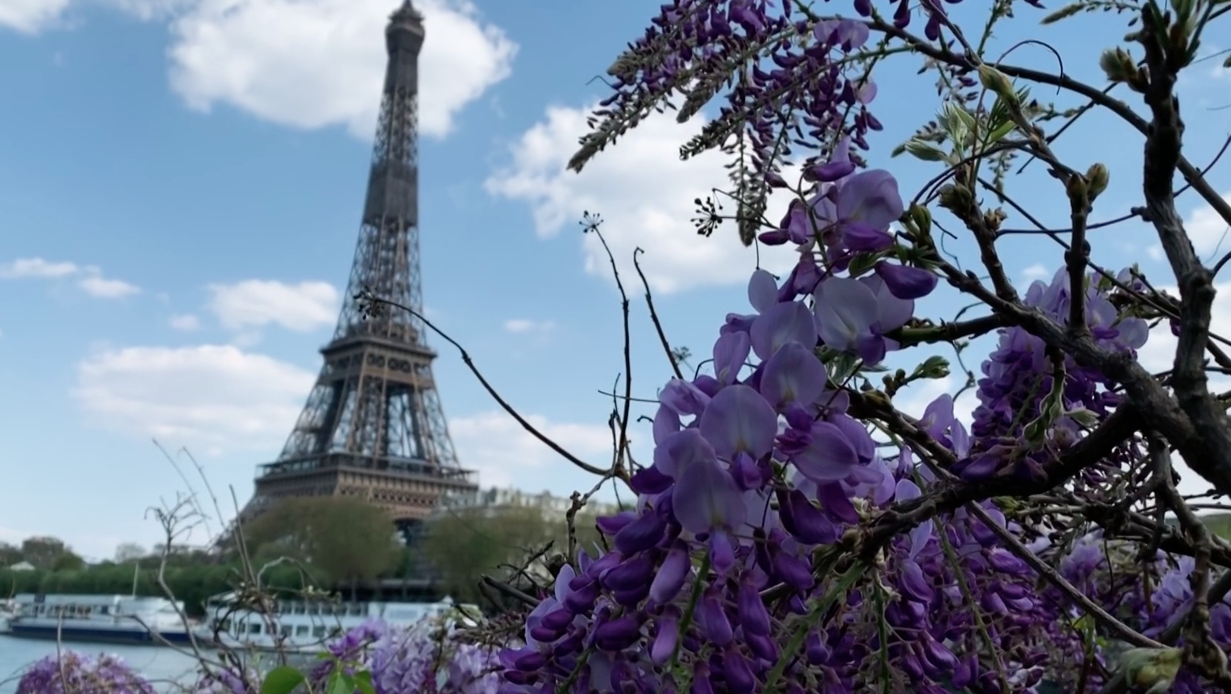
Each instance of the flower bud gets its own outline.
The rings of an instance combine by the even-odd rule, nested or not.
[[[677,541],[667,554],[653,580],[650,589],[650,597],[656,604],[666,604],[675,598],[683,587],[691,571],[691,562],[687,545],[681,541]]]
[[[1066,191],[1071,201],[1084,201],[1088,206],[1089,200],[1089,186],[1087,180],[1083,176],[1074,174],[1068,177],[1066,185]]]
[[[737,606],[740,623],[746,634],[760,636],[769,636],[772,628],[771,618],[755,585],[749,579],[741,581],[737,596]]]
[[[658,620],[658,631],[651,646],[650,652],[651,658],[656,665],[664,665],[674,653],[679,640],[679,617],[677,609],[672,608],[664,612],[663,617]]]
[[[643,554],[639,554],[607,572],[601,579],[603,586],[614,591],[620,591],[631,590],[650,581],[655,567],[650,557]]]
[[[611,651],[620,651],[633,645],[640,637],[640,624],[633,616],[622,616],[599,626],[595,631],[595,645],[602,650]]]
[[[1093,202],[1096,197],[1106,190],[1109,183],[1109,171],[1106,166],[1100,163],[1095,163],[1090,167],[1086,173],[1086,178],[1088,190],[1087,193],[1089,201]]]
[[[916,204],[912,204],[908,211],[909,217],[916,227],[919,233],[921,238],[929,238],[932,224],[932,217],[929,210],[924,206]]]
[[[953,184],[949,184],[940,188],[939,193],[939,199],[941,206],[961,216],[968,212],[973,202],[973,196],[970,190],[963,185]]]
[[[1017,103],[1017,97],[1010,80],[996,68],[986,64],[981,64],[978,68],[979,79],[983,87],[994,93],[1006,102]]]
[[[733,629],[724,609],[721,598],[715,589],[711,588],[704,592],[696,607],[696,615],[702,627],[702,632],[711,643],[720,647],[729,644],[733,639]]]
[[[1099,66],[1103,70],[1109,81],[1126,83],[1131,81],[1136,73],[1136,66],[1130,54],[1122,48],[1118,48],[1106,50],[1100,55]]]
[[[626,523],[614,533],[613,542],[617,550],[626,555],[632,555],[651,548],[658,544],[666,534],[666,522],[661,516],[653,510],[646,510],[638,517]]]
[[[1133,648],[1123,654],[1120,661],[1120,668],[1124,672],[1126,680],[1149,694],[1161,694],[1170,688],[1178,672],[1182,658],[1182,650],[1177,648]]]
[[[723,675],[730,691],[736,694],[750,694],[755,690],[757,681],[746,658],[737,648],[727,648],[722,660]]]

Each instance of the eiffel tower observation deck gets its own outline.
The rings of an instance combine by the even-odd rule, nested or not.
[[[431,366],[435,353],[427,346],[423,322],[406,311],[390,307],[376,315],[366,315],[360,291],[422,311],[422,291],[419,252],[419,219],[417,129],[418,56],[425,38],[423,18],[408,0],[391,17],[385,32],[388,57],[381,106],[360,231],[343,307],[331,342],[321,350],[325,363],[297,423],[276,461],[258,466],[255,495],[242,514],[248,518],[282,498],[335,495],[361,497],[388,510],[392,519],[405,534],[433,511],[442,496],[475,492],[473,475],[460,467],[449,434]]]

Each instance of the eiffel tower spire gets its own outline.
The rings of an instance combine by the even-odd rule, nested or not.
[[[385,32],[388,61],[360,231],[345,298],[332,341],[320,351],[325,360],[315,386],[277,461],[258,467],[255,494],[246,511],[255,514],[278,498],[331,495],[359,496],[386,508],[403,530],[429,515],[442,495],[476,489],[470,474],[459,467],[431,369],[434,353],[427,345],[422,321],[401,310],[388,310],[375,317],[366,317],[357,295],[363,289],[421,312],[423,303],[420,268],[417,127],[418,55],[425,38],[423,18],[408,0],[391,16]]]

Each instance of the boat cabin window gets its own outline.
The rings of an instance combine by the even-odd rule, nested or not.
[[[248,624],[248,634],[258,635],[262,633],[262,625],[258,622],[253,622]]]
[[[325,626],[315,626],[313,629],[313,638],[325,638]]]
[[[307,636],[310,630],[307,625],[297,625],[295,628],[295,636]]]

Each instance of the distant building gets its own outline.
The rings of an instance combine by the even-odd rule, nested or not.
[[[22,561],[11,565],[7,568],[11,571],[33,571],[36,567],[29,563],[30,562]]]
[[[487,516],[491,517],[513,509],[536,509],[547,519],[563,519],[573,503],[570,498],[552,495],[547,491],[532,493],[510,488],[501,488],[493,487],[464,494],[455,494],[442,499],[441,507],[436,510],[437,514],[466,509],[479,509]],[[618,507],[614,504],[596,502],[592,498],[583,508],[584,513],[594,515],[610,515],[619,511]]]

